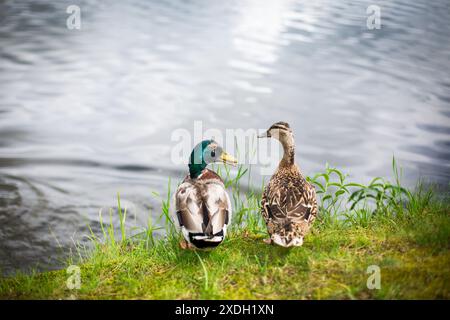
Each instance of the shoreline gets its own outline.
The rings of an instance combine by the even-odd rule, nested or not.
[[[390,183],[378,177],[366,186],[346,181],[346,176],[334,168],[326,168],[325,172],[307,179],[316,185],[320,206],[320,213],[302,247],[288,249],[265,244],[266,230],[259,212],[259,190],[240,192],[239,181],[247,171],[239,169],[239,174],[232,179],[228,171],[220,173],[234,196],[235,217],[231,230],[223,243],[212,251],[182,250],[179,245],[180,237],[169,218],[171,191],[162,202],[162,216],[156,221],[149,220],[147,228],[140,233],[129,236],[125,227],[126,209],[122,209],[118,198],[120,233],[115,235],[113,225],[100,219],[102,236],[90,234],[93,249],[81,255],[82,247],[67,263],[68,269],[29,274],[19,273],[13,276],[0,277],[0,299],[450,299],[450,198],[419,186],[414,191],[403,188],[399,183]],[[164,227],[168,235],[161,239],[155,239],[154,230]]]

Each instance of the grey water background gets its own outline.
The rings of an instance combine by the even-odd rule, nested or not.
[[[323,170],[326,162],[347,172],[354,181],[367,182],[374,176],[391,177],[391,161],[394,154],[403,168],[405,184],[413,186],[419,177],[448,188],[450,175],[450,3],[446,0],[360,1],[235,0],[227,1],[0,1],[0,262],[1,274],[36,267],[41,270],[61,267],[60,256],[77,241],[86,241],[88,223],[98,233],[98,213],[116,207],[116,193],[120,192],[123,206],[128,208],[130,226],[145,227],[149,215],[159,215],[160,201],[152,192],[165,194],[170,176],[174,186],[185,175],[187,167],[171,162],[172,133],[180,127],[192,132],[194,121],[201,120],[204,128],[231,129],[266,128],[276,121],[289,121],[296,135],[297,159],[306,175]],[[81,30],[68,30],[66,7],[73,4],[81,7]],[[381,8],[381,29],[368,30],[366,8],[373,3]]]

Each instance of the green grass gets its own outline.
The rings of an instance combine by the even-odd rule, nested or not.
[[[149,220],[148,228],[139,231],[125,230],[126,210],[122,210],[118,197],[119,233],[115,234],[110,211],[110,221],[107,225],[100,217],[102,233],[98,236],[91,232],[92,248],[80,248],[67,264],[78,264],[81,270],[81,286],[79,290],[67,288],[66,281],[70,275],[64,270],[28,274],[18,273],[12,277],[0,278],[0,298],[9,299],[256,299],[450,299],[450,203],[448,195],[438,193],[431,187],[425,187],[421,184],[414,190],[407,190],[400,185],[400,174],[393,160],[394,183],[378,177],[367,185],[353,183],[337,169],[327,167],[324,172],[308,179],[316,185],[320,204],[319,216],[301,248],[286,249],[267,245],[262,241],[267,235],[259,213],[260,188],[243,190],[240,184],[251,168],[238,167],[237,175],[232,177],[228,168],[216,168],[223,177],[230,191],[234,209],[233,225],[227,238],[217,249],[210,251],[184,251],[178,245],[180,238],[169,218],[171,191],[161,197],[162,215],[155,221]],[[367,289],[368,269],[372,264],[380,267],[381,289]],[[160,240],[154,236],[157,228],[165,228],[167,236]]]

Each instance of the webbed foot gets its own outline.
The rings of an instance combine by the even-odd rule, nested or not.
[[[182,249],[187,250],[193,250],[194,248],[194,246],[185,240],[181,240],[179,244]]]

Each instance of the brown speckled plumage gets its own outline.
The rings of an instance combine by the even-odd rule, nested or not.
[[[276,171],[265,188],[263,192],[261,204],[261,211],[267,226],[267,229],[270,236],[270,242],[286,247],[302,245],[304,237],[308,231],[317,214],[317,203],[315,190],[313,186],[307,182],[301,173],[299,168],[295,163],[294,154],[295,156],[293,134],[288,124],[283,122],[278,122],[271,126],[267,132],[267,137],[272,137],[280,141],[283,146],[284,151],[284,155]]]

